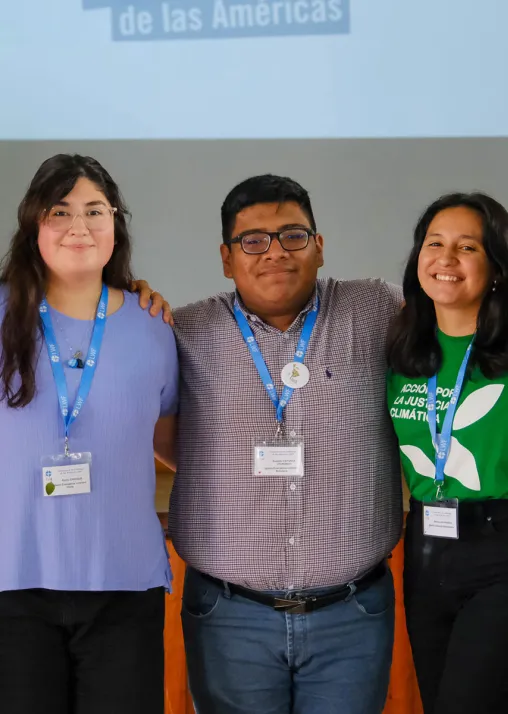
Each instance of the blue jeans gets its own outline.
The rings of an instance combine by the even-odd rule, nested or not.
[[[381,714],[387,694],[392,653],[394,622],[394,588],[390,571],[368,588],[350,598],[307,614],[287,614],[230,593],[227,588],[209,581],[190,567],[187,572],[182,609],[182,618],[191,691],[198,714]],[[331,589],[312,591],[318,595]]]

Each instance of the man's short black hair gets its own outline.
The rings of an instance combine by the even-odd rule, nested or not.
[[[308,192],[298,183],[287,177],[282,177],[270,174],[265,174],[247,179],[232,189],[226,198],[221,208],[222,236],[224,241],[230,239],[237,215],[246,208],[261,203],[280,203],[293,202],[298,204],[309,220],[312,230],[316,231],[316,225]]]

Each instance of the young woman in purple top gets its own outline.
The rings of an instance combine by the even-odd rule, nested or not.
[[[171,458],[177,398],[178,364],[172,329],[160,319],[151,319],[130,291],[132,283],[127,211],[117,186],[99,162],[85,156],[57,155],[41,164],[19,208],[19,224],[0,275],[0,711],[4,714],[47,712],[54,714],[163,714],[163,650],[164,596],[171,578],[163,533],[154,508],[154,448],[168,462]]]

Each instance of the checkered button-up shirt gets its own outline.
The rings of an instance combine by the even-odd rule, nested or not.
[[[171,500],[169,530],[178,553],[191,566],[214,577],[259,590],[325,587],[344,584],[361,576],[389,554],[400,536],[402,513],[399,456],[386,405],[385,386],[385,339],[388,325],[402,302],[401,290],[380,280],[339,281],[331,279],[317,281],[321,307],[305,359],[311,378],[303,389],[295,389],[284,414],[287,431],[294,431],[304,439],[305,472],[303,478],[253,476],[253,441],[274,438],[276,428],[275,411],[233,315],[235,293],[223,293],[175,311],[175,333],[179,350],[181,372],[178,471]],[[269,325],[243,308],[280,396],[282,389],[281,368],[293,359],[305,317],[312,305],[311,300],[285,333]]]

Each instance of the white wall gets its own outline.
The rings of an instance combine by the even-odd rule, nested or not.
[[[5,252],[15,224],[17,205],[40,162],[58,151],[90,154],[103,163],[120,185],[133,214],[134,264],[136,274],[148,279],[175,307],[232,286],[222,276],[218,246],[220,242],[220,206],[227,192],[238,182],[251,175],[268,172],[288,175],[300,182],[310,191],[318,227],[325,237],[325,267],[322,274],[345,278],[379,276],[397,282],[411,243],[412,228],[423,208],[443,191],[480,189],[489,192],[508,207],[508,138],[482,139],[256,141],[0,142],[0,254]]]

